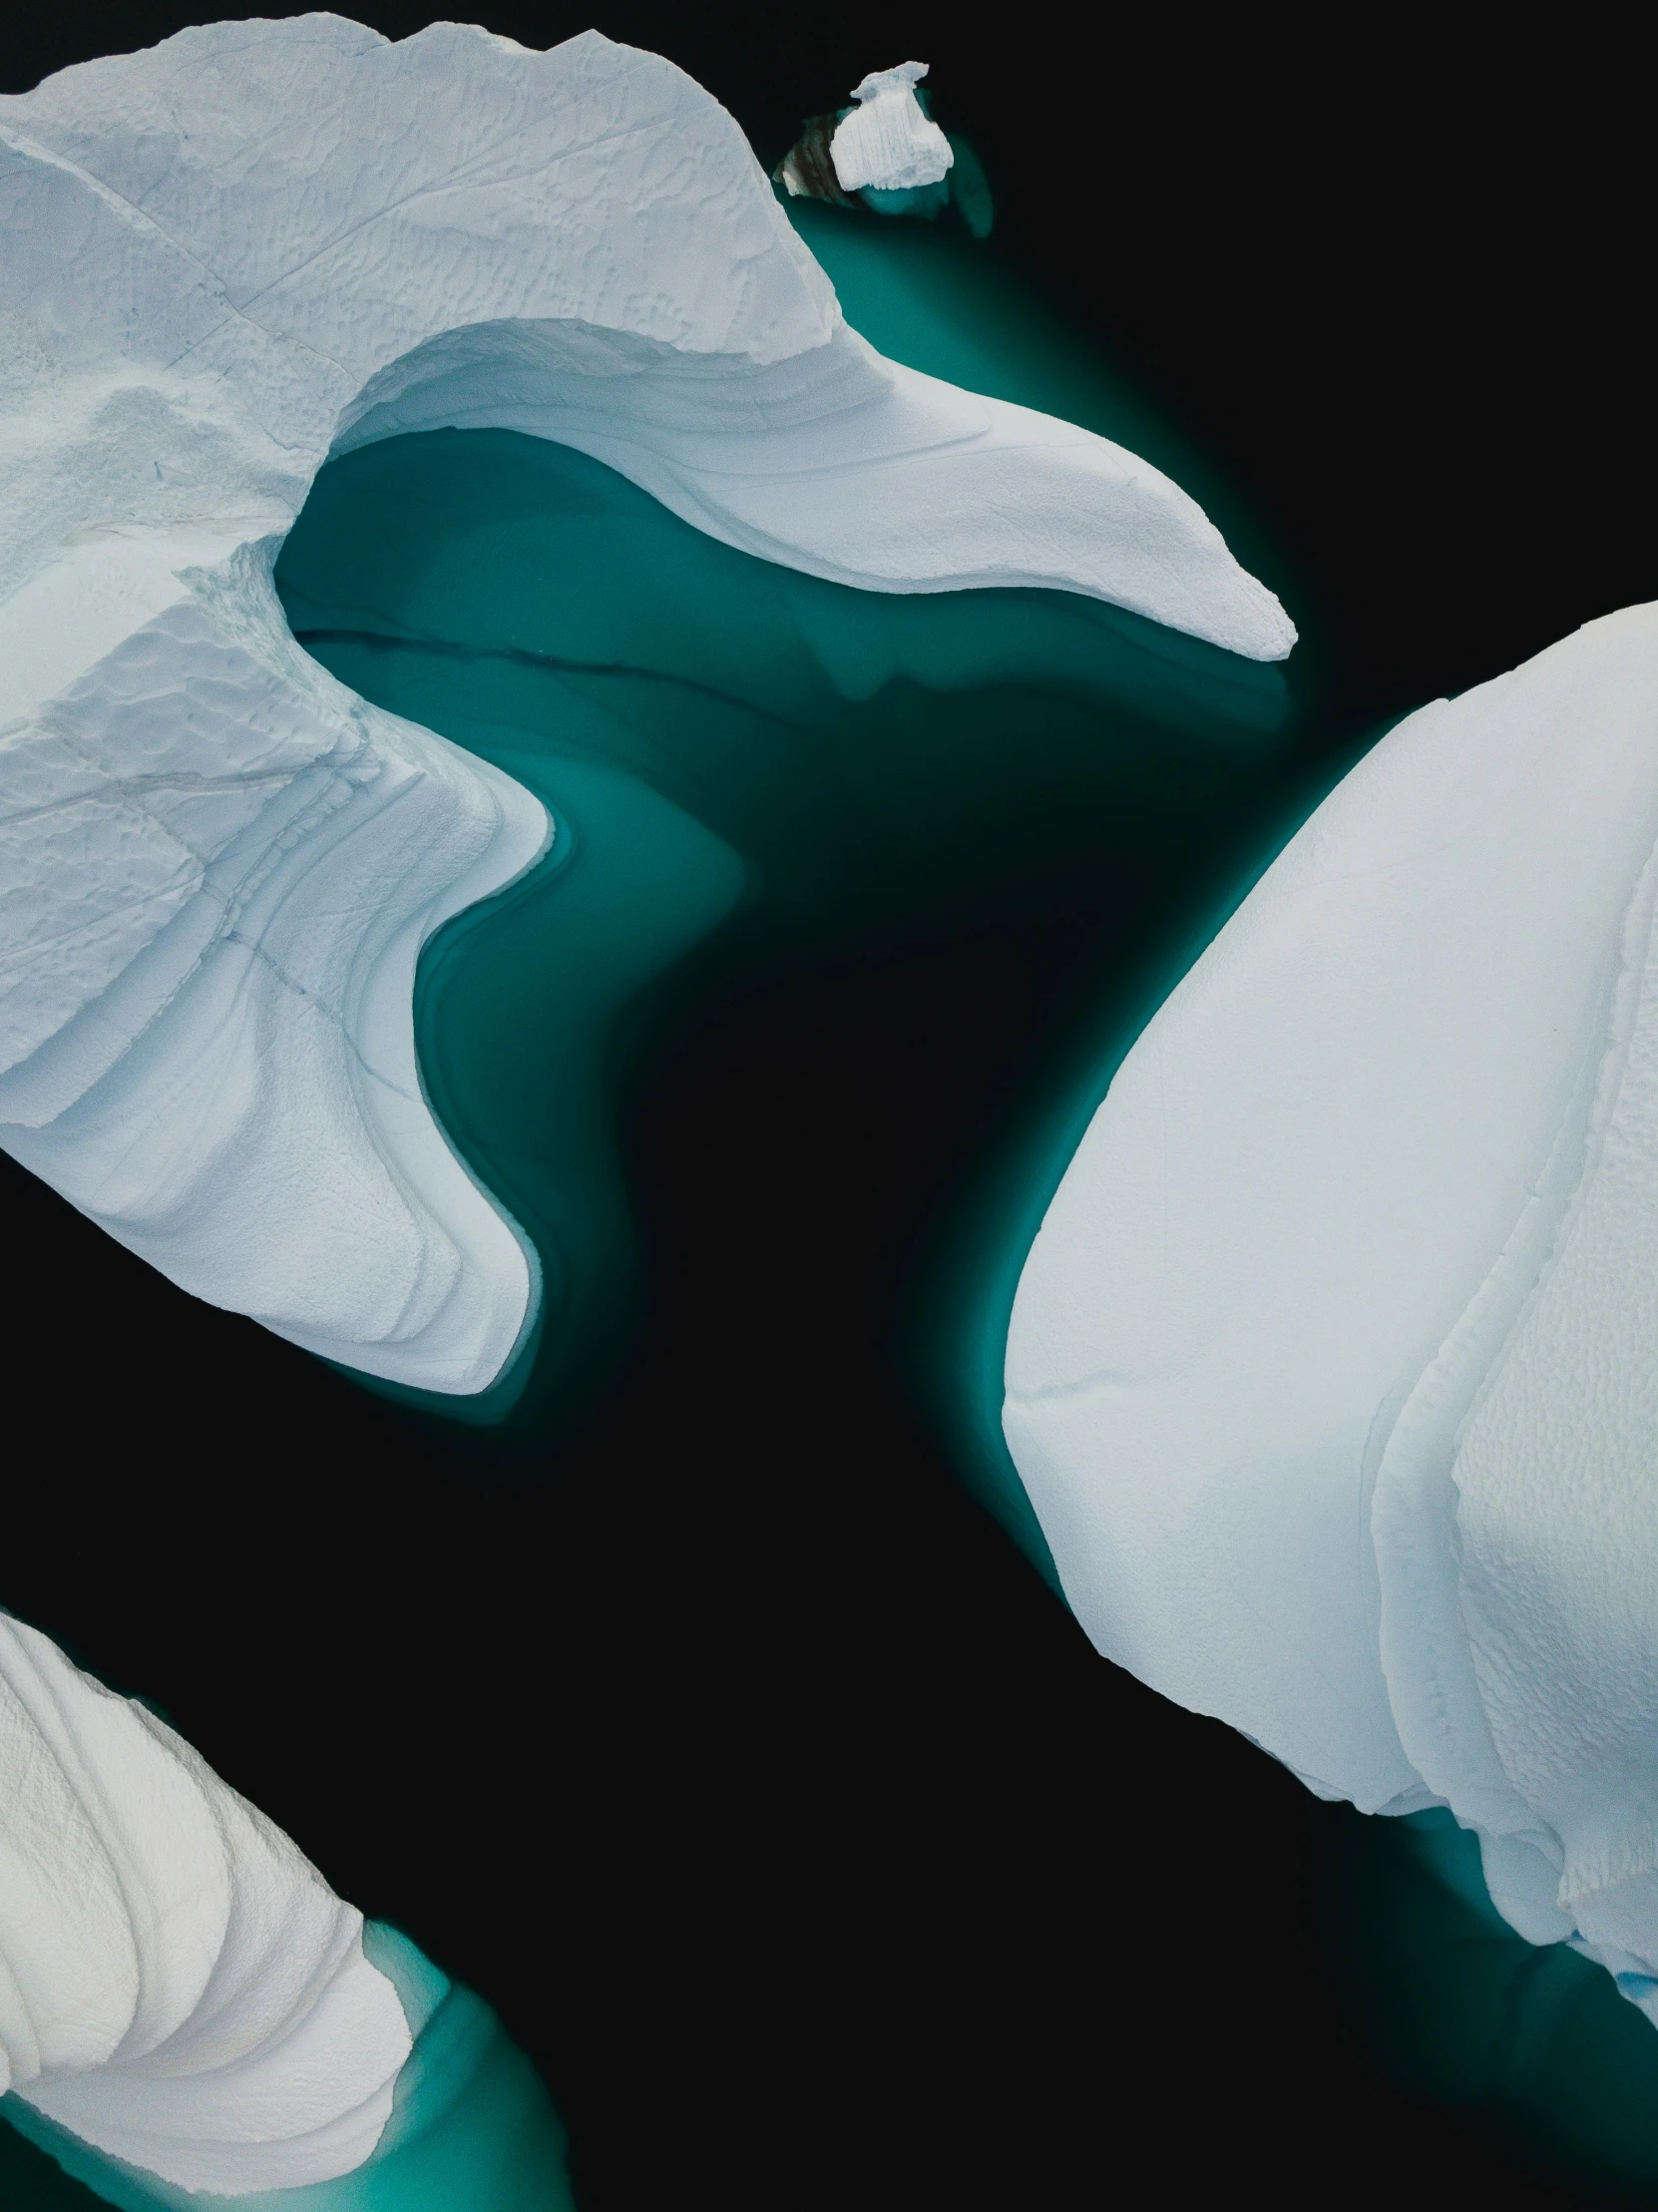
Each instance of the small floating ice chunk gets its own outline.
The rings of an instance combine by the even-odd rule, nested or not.
[[[886,191],[912,190],[941,183],[956,159],[945,135],[923,111],[913,89],[929,71],[926,63],[908,62],[893,69],[869,74],[853,92],[857,105],[840,123],[830,143],[830,158],[841,189],[849,194],[870,188]]]
[[[230,2196],[305,2186],[354,2171],[372,2155],[392,2115],[394,2083],[414,2044],[395,1983],[364,1956],[362,1916],[338,1899],[290,1840],[228,1786],[163,1721],[79,1671],[43,1633],[0,1614],[0,2086],[98,2150],[185,2189]]]
[[[1005,1430],[1073,1607],[1099,1648],[1176,1701],[1235,1724],[1325,1794],[1393,1813],[1442,1802],[1479,1836],[1491,1898],[1522,1936],[1573,1942],[1658,2019],[1658,606],[1593,623],[1512,673],[1410,716],[1319,807],[1158,1013],[1124,1062],[1061,1182],[1020,1279],[1008,1346]]]

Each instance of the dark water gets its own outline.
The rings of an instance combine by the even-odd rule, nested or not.
[[[1510,2151],[1585,2187],[1644,2199],[1658,2192],[1658,2034],[1603,1970],[1564,1945],[1533,1947],[1517,1935],[1493,1908],[1483,1885],[1477,1841],[1440,1810],[1398,1821],[1367,1821],[1353,1826],[1340,1899],[1341,1940],[1371,2044],[1384,2064],[1422,2094],[1473,2118]]]
[[[915,1304],[909,1366],[965,1477],[1050,1583],[1053,1565],[1000,1438],[1001,1362],[1017,1275],[1042,1212],[1122,1050],[1311,795],[1284,670],[1256,667],[1115,611],[1047,592],[884,598],[784,572],[705,539],[609,471],[565,449],[503,433],[444,433],[369,449],[324,472],[286,548],[277,578],[296,636],[354,689],[483,753],[540,793],[560,832],[537,880],[452,926],[423,962],[416,1008],[423,1071],[444,1124],[538,1244],[547,1296],[531,1354],[477,1413],[543,1441],[623,1369],[639,1286],[616,1124],[632,1069],[737,979],[920,927],[947,933],[1050,893],[1054,880],[1118,877],[1145,903],[1146,939],[1097,978],[1092,1007],[1059,1006],[1025,1074],[1022,1106],[961,1197]],[[1361,2001],[1384,2061],[1433,2099],[1481,2111],[1525,2149],[1587,2184],[1658,2186],[1658,2039],[1598,1970],[1565,1949],[1535,1950],[1509,1931],[1484,1898],[1473,1841],[1431,1815],[1384,1832],[1367,1822],[1340,1890]],[[1224,511],[1189,454],[968,249],[809,209],[790,211],[832,273],[850,318],[888,352],[940,375],[1080,420],[1162,462]],[[1266,550],[1225,517],[1247,559]]]
[[[991,1079],[871,1053],[867,1085],[911,1084],[917,1104],[879,1097],[872,1117],[922,1113],[943,1168],[890,1250],[875,1246],[872,1309],[837,1349],[887,1366],[1038,1568],[1046,1553],[999,1444],[1001,1342],[1018,1267],[1053,1179],[1137,1025],[1354,748],[1317,728],[1318,639],[1306,640],[1287,679],[1064,595],[996,593],[895,600],[801,579],[713,544],[584,457],[503,433],[441,433],[366,450],[323,472],[277,572],[295,633],[349,684],[506,766],[546,798],[561,835],[537,876],[451,926],[422,961],[415,1014],[425,1082],[452,1137],[538,1242],[548,1293],[531,1356],[461,1432],[454,1405],[406,1405],[379,1445],[388,1457],[450,1454],[493,1481],[562,1480],[602,1417],[641,1388],[636,1346],[652,1324],[652,1233],[639,1229],[631,1164],[647,1137],[692,1179],[722,1115],[754,1131],[746,1206],[780,1217],[773,1337],[758,1333],[716,1240],[765,1256],[750,1219],[697,1209],[707,1257],[682,1262],[676,1294],[730,1304],[729,1387],[772,1403],[777,1462],[806,1464],[825,1404],[799,1387],[860,1389],[849,1367],[817,1374],[789,1342],[828,1331],[842,1276],[814,1303],[799,1189],[881,1178],[845,1057],[815,1074],[813,1026],[860,996],[878,1020],[933,1037],[946,994],[958,1041],[981,1032]],[[1239,554],[1303,612],[1280,562],[1174,439],[1001,268],[949,233],[808,210],[796,214],[859,328],[916,366],[1088,423],[1149,456],[1205,501]],[[1622,2052],[1596,2079],[1639,2082],[1651,2033],[1598,1977],[1615,2009],[1573,1998],[1572,2026],[1493,2042],[1467,1977],[1466,1927],[1421,1881],[1420,1845],[1361,1823],[1338,1889],[1342,1942],[1389,2068],[1433,2099],[1496,2102],[1526,2126],[1559,2103],[1567,2048]],[[572,1649],[516,1558],[488,1556],[488,1514],[480,1545],[449,1532],[491,1586],[467,1617],[514,1616],[523,1650],[568,1682]],[[737,1866],[723,1910],[779,1914],[778,2019],[824,1980],[798,1895]],[[1230,1845],[1242,1891],[1209,1897],[1235,1982],[1267,1987],[1274,1946],[1251,1950],[1240,1902],[1281,1876],[1273,1844]],[[834,1479],[866,1516],[857,1541],[894,1561],[899,1610],[921,1606],[917,1542],[853,1465],[850,1427]],[[754,1023],[789,1035],[798,1126],[739,1098]],[[1104,1977],[1118,1934],[1046,1914],[1029,1862],[1011,1913],[1039,1957],[1080,1941]],[[1219,1750],[1189,1799],[1158,1779],[1169,1833],[1147,1847],[1167,1871],[1184,1866],[1236,1747]],[[1595,1971],[1512,1940],[1495,2009],[1535,2024],[1546,1978]],[[0,2130],[5,2203],[86,2202],[86,2196]],[[1532,2138],[1584,2175],[1635,2170],[1605,2134],[1537,2125]],[[706,1098],[662,1137],[662,1071],[700,1053],[725,1069]],[[631,2047],[602,2015],[576,2007],[547,2049],[588,2042],[596,2069]],[[716,1529],[724,1468],[705,1420],[685,1473]],[[995,1740],[996,1664],[940,1646]],[[1031,1823],[1065,1824],[1086,1859],[1093,1808],[1043,1795],[1031,1775]],[[972,1874],[939,1955],[973,1943],[994,1865]],[[817,1881],[858,1858],[860,1818],[806,1807],[798,1814],[840,1839]],[[1105,1752],[1132,1767],[1173,1723],[1117,1718]],[[449,1602],[430,1558],[388,1620]],[[596,1594],[620,1618],[633,1589],[589,1552]],[[1213,2057],[1195,2020],[1169,2058],[1199,2079]],[[1046,2095],[1088,2111],[1089,2084],[1052,2061]],[[1600,2104],[1615,2134],[1649,2092],[1635,2085]],[[762,1493],[736,1490],[725,1523],[756,1528]],[[898,1988],[907,1988],[902,1913],[884,1938]],[[1027,2143],[1030,2201],[1059,2203]],[[567,1869],[553,1921],[588,1910]],[[562,1937],[527,1982],[556,1990]],[[466,1915],[434,1901],[450,1957]],[[694,1748],[701,1720],[686,1708],[665,1733]],[[871,2103],[898,2125],[906,2094],[887,2086]],[[548,2178],[499,2199],[538,2212]],[[719,1625],[686,1615],[681,1628],[717,1647]],[[896,1878],[950,1888],[935,1863]],[[534,2006],[519,1996],[512,2024],[528,2040]],[[667,2168],[706,2180],[689,2146]],[[770,2200],[809,2201],[793,2172]],[[572,1569],[544,1574],[569,1608]],[[871,2017],[872,2046],[899,2032]]]
[[[422,959],[414,1007],[423,1078],[443,1125],[538,1246],[545,1290],[536,1328],[511,1374],[477,1403],[389,1391],[445,1431],[458,1420],[489,1431],[491,1451],[537,1462],[626,1371],[642,1288],[619,1127],[630,1089],[668,1042],[734,990],[916,939],[948,941],[1113,882],[1116,900],[1149,916],[1148,943],[1212,905],[1282,796],[1292,711],[1285,675],[1067,594],[1005,591],[920,597],[865,594],[782,570],[708,540],[608,469],[563,447],[511,434],[442,432],[371,447],[324,470],[282,553],[276,578],[295,636],[352,688],[493,760],[539,793],[558,825],[553,850],[529,880],[453,922]],[[1018,1170],[1000,1203],[965,1209],[941,1295],[920,1300],[919,1361],[969,1478],[1049,1581],[1052,1562],[1000,1441],[1001,1341],[1023,1250],[1100,1086],[1098,989],[1091,976],[1076,1005],[1058,1007],[1023,1080],[1037,1110],[1018,1116]],[[1076,416],[1149,448],[1148,424],[1057,326],[1021,314],[959,242],[819,220],[803,219],[865,330],[919,367]],[[490,2061],[404,2151],[304,2202],[400,2212],[498,2201],[480,2143],[517,2058],[496,2028]],[[146,2189],[55,2142],[114,2202],[149,2202]],[[563,2181],[519,2177],[514,2205],[556,2205]],[[562,2172],[546,2121],[535,2124],[550,2178]],[[441,2137],[472,2179],[447,2178]]]

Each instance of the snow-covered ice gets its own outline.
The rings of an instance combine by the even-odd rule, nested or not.
[[[842,190],[848,194],[869,188],[892,191],[917,189],[942,182],[955,158],[946,136],[921,108],[913,89],[928,74],[928,65],[910,61],[894,69],[870,73],[852,93],[856,105],[837,126],[830,143],[830,159]]]
[[[1395,1813],[1442,1801],[1478,1833],[1494,1901],[1525,1936],[1576,1942],[1658,2012],[1658,607],[1595,622],[1511,674],[1410,716],[1320,806],[1152,1021],[1124,1062],[1060,1184],[1020,1280],[1008,1346],[1005,1430],[1074,1608],[1099,1648],[1179,1703],[1230,1721],[1328,1794]]]
[[[392,2114],[394,2082],[412,2047],[411,2025],[392,1981],[364,1958],[362,1917],[338,1899],[285,1835],[223,1783],[161,1719],[82,1674],[43,1633],[0,1613],[0,2093],[7,2089],[99,2149],[189,2190],[231,2196],[301,2186],[354,2170],[372,2154]]]
[[[477,29],[439,23],[400,45],[333,15],[194,28],[143,54],[74,67],[0,107],[0,1142],[130,1246],[193,1291],[358,1369],[455,1394],[483,1389],[508,1361],[535,1298],[535,1255],[454,1157],[422,1098],[412,1041],[411,978],[420,943],[443,919],[526,869],[549,835],[540,802],[489,766],[344,690],[292,644],[269,584],[274,553],[329,452],[441,425],[507,427],[565,441],[616,467],[704,531],[777,562],[884,592],[1030,583],[1082,591],[1256,659],[1282,658],[1295,635],[1274,597],[1240,568],[1196,505],[1153,469],[1097,436],[885,362],[844,323],[827,279],[793,233],[732,118],[674,66],[590,33],[542,55]]]

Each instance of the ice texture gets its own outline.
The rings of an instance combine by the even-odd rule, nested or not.
[[[1005,1431],[1074,1608],[1098,1648],[1180,1703],[1232,1722],[1326,1794],[1394,1813],[1442,1802],[1478,1835],[1493,1901],[1527,1938],[1574,1941],[1658,2019],[1658,607],[1597,621],[1501,679],[1415,713],[1388,734],[1317,810],[1161,1009],[1126,1058],[1060,1184],[1021,1276],[1007,1349]]]
[[[362,1917],[339,1900],[286,1836],[230,1788],[164,1721],[80,1672],[44,1634],[3,1614],[0,1621],[0,2086],[97,2148],[186,2189],[232,2196],[305,2185],[354,2170],[372,2154],[392,2114],[394,2082],[412,2047],[411,2026],[392,1981],[364,1958]]]
[[[842,190],[848,194],[868,188],[891,191],[916,189],[941,183],[953,165],[954,153],[944,134],[922,109],[913,89],[928,73],[928,65],[911,61],[893,69],[869,74],[852,93],[856,105],[837,126],[830,143],[830,159]]]
[[[334,15],[191,28],[146,53],[74,67],[0,106],[0,1142],[120,1239],[192,1291],[364,1372],[453,1394],[484,1389],[509,1361],[537,1294],[535,1253],[457,1161],[423,1099],[412,1042],[411,981],[420,944],[444,919],[527,869],[550,835],[542,805],[502,772],[344,689],[292,644],[270,587],[271,560],[326,455],[403,431],[492,425],[536,433],[596,455],[713,536],[793,567],[885,592],[1052,584],[1108,600],[1256,659],[1282,658],[1295,636],[1275,598],[1239,568],[1197,506],[1155,470],[1097,436],[887,363],[851,330],[728,114],[671,64],[588,33],[542,55],[478,29],[441,23],[398,45]]]

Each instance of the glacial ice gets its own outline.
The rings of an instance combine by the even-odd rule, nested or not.
[[[923,111],[913,89],[928,74],[928,64],[909,62],[892,69],[868,74],[852,94],[856,105],[839,124],[830,142],[830,158],[841,189],[849,194],[869,188],[885,191],[908,191],[941,183],[953,165],[954,153],[943,132]]]
[[[1097,1647],[1172,1699],[1236,1725],[1328,1796],[1396,1814],[1443,1802],[1477,1835],[1493,1902],[1531,1941],[1571,1941],[1658,2020],[1658,1502],[1652,1482],[1658,1419],[1658,607],[1597,621],[1501,679],[1418,711],[1388,734],[1317,810],[1159,1011],[1124,1061],[1060,1183],[1020,1279],[1007,1348],[1005,1431],[1072,1605]]]
[[[423,2012],[410,2019],[392,1979],[365,1958],[361,1915],[338,1899],[285,1835],[231,1789],[161,1719],[82,1674],[42,1632],[0,1614],[0,1767],[7,1779],[0,1829],[0,2086],[78,2138],[185,2190],[234,2196],[317,2183],[361,2167],[382,2139]]]
[[[527,870],[550,835],[541,804],[503,773],[347,691],[293,645],[271,591],[271,562],[323,459],[374,439],[439,426],[519,428],[604,459],[705,532],[782,564],[880,592],[1045,584],[1092,595],[1260,661],[1283,658],[1295,636],[1275,598],[1238,566],[1198,507],[1158,472],[1097,436],[886,362],[851,330],[728,115],[671,64],[588,33],[544,54],[450,23],[396,45],[338,16],[189,29],[147,53],[75,67],[0,105],[0,379],[8,421],[0,451],[0,1143],[186,1288],[359,1370],[453,1394],[480,1391],[509,1361],[536,1298],[535,1252],[456,1160],[422,1095],[411,1035],[411,977],[421,943],[445,918]]]

